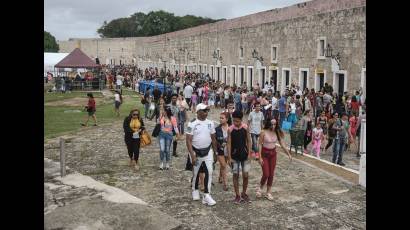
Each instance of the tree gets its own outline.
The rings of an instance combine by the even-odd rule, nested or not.
[[[135,13],[130,16],[131,17],[114,19],[107,23],[105,20],[101,27],[97,31],[101,37],[111,38],[120,37],[131,37],[152,36],[175,31],[218,21],[225,19],[214,20],[209,18],[204,18],[191,15],[187,15],[182,17],[176,16],[172,13],[161,10],[158,11],[152,11],[147,14],[140,12]]]
[[[44,52],[58,52],[59,48],[59,47],[54,36],[52,36],[49,32],[45,31],[44,32]]]

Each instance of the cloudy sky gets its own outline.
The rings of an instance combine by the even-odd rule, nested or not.
[[[68,40],[68,38],[92,38],[99,37],[96,31],[102,25],[105,20],[108,22],[113,19],[123,17],[127,17],[136,12],[142,12],[147,13],[151,11],[162,10],[173,13],[178,16],[183,16],[188,14],[216,19],[224,18],[229,19],[271,9],[283,7],[306,1],[308,0],[109,0],[44,0],[44,30],[49,32],[59,40]]]

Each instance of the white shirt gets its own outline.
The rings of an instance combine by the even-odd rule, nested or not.
[[[301,96],[303,94],[302,89],[301,91],[300,89],[296,91],[296,95],[300,95]]]
[[[121,102],[120,97],[120,96],[117,92],[115,95],[114,93],[115,101]]]
[[[272,108],[275,110],[277,110],[278,106],[277,104],[278,100],[276,97],[272,97]]]
[[[290,103],[290,105],[291,113],[295,113],[296,111],[296,104],[294,103]]]
[[[250,120],[250,133],[255,134],[260,134],[261,132],[261,125],[264,119],[263,113],[260,111],[258,112],[252,111],[249,116],[248,119],[249,122]]]
[[[187,127],[186,134],[191,135],[193,136],[192,145],[194,147],[198,149],[207,148],[212,142],[211,134],[215,134],[215,126],[213,121],[206,119],[202,121],[196,118],[194,121],[189,122]],[[204,159],[213,159],[213,154],[209,153]],[[211,149],[212,151],[212,146]]]
[[[198,96],[202,96],[202,94],[203,88],[201,87],[199,88],[198,89]]]
[[[184,92],[183,93],[185,98],[191,98],[192,96],[193,90],[192,86],[188,85],[184,88]]]

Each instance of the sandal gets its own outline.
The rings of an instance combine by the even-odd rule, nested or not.
[[[262,197],[262,193],[259,187],[258,187],[256,191],[256,197],[258,198]]]
[[[218,180],[219,183],[222,183],[223,182],[221,177],[219,177]]]
[[[274,199],[271,193],[267,193],[265,196],[265,198],[266,198],[271,201],[274,200]]]
[[[228,191],[228,189],[227,185],[223,185],[223,189],[224,191]]]

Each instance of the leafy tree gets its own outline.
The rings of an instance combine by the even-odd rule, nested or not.
[[[140,12],[135,13],[128,17],[115,19],[107,23],[105,20],[103,24],[97,31],[101,37],[113,38],[116,37],[130,37],[151,36],[171,32],[196,26],[219,21],[224,19],[215,20],[208,18],[204,18],[191,15],[187,15],[182,17],[176,16],[172,13],[161,10],[157,11],[152,11],[147,14]]]
[[[59,47],[54,36],[52,36],[49,32],[45,31],[44,32],[44,52],[58,52],[59,48]]]

